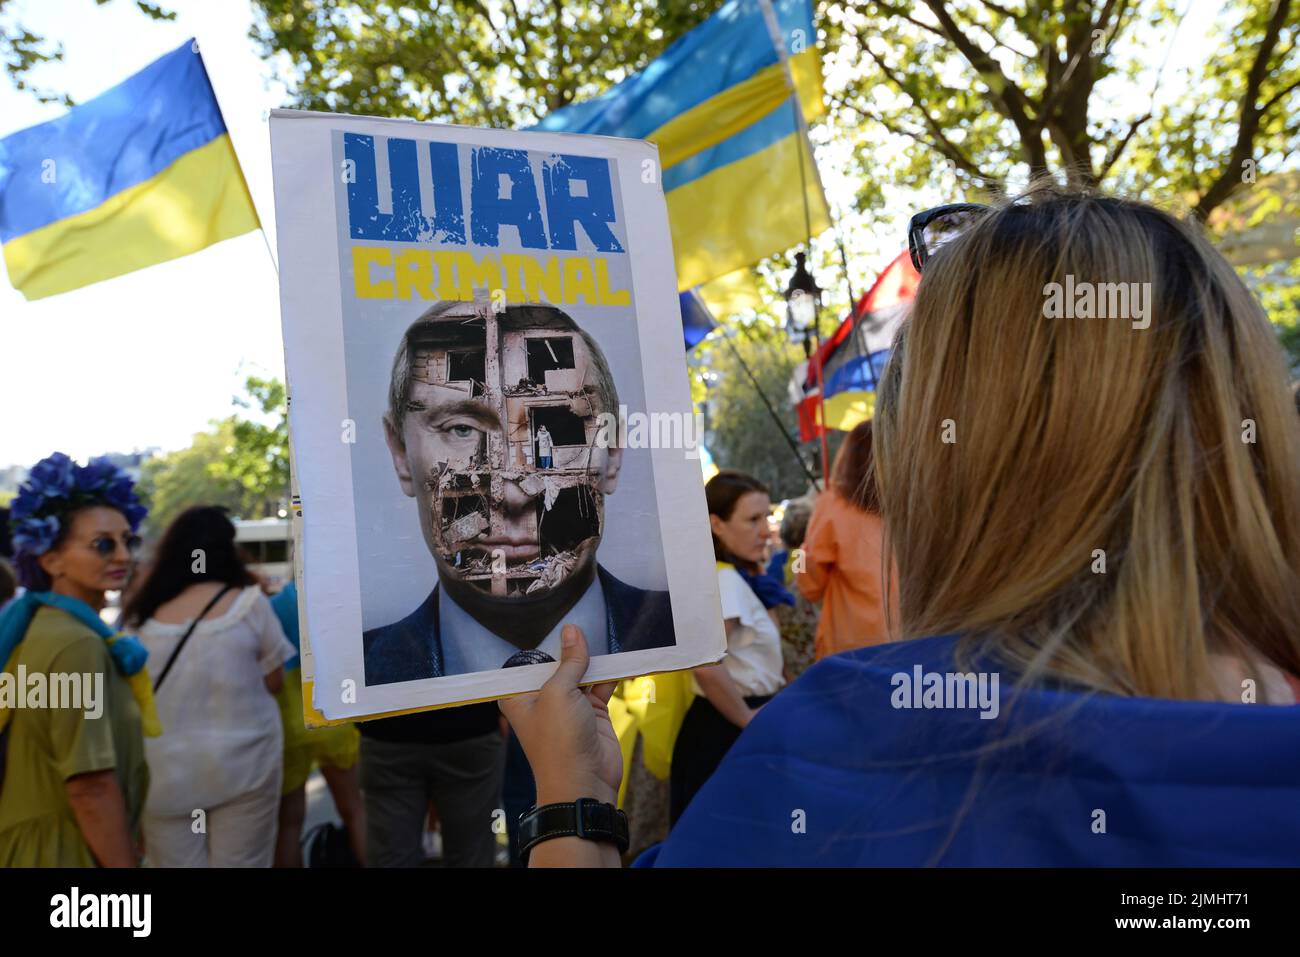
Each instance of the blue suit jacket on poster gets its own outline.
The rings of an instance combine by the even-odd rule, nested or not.
[[[436,585],[426,600],[410,615],[396,623],[365,631],[363,638],[366,686],[444,676],[438,605],[438,589]],[[639,589],[622,582],[598,565],[597,573],[606,606],[610,653],[671,646],[675,644],[671,607],[668,593]]]
[[[920,664],[925,671],[952,672],[953,636],[871,647],[829,657],[801,676],[759,712],[664,842],[641,855],[640,866],[1148,866],[1300,865],[1300,706],[1165,701],[1043,689],[1018,692],[1009,676],[999,678],[1000,717],[981,720],[978,710],[896,708],[894,675]]]

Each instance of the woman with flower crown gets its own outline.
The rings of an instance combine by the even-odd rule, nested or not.
[[[106,592],[125,586],[139,539],[135,532],[145,514],[127,474],[102,457],[81,467],[63,453],[55,453],[34,466],[11,506],[10,520],[19,576],[27,591],[0,611],[0,747],[5,752],[0,772],[0,866],[129,867],[139,863],[139,823],[149,782],[142,734],[159,734],[145,662],[148,653],[136,638],[113,633],[100,619]]]

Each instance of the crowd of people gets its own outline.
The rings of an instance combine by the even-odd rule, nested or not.
[[[1146,204],[1040,188],[968,219],[939,246],[912,234],[921,284],[878,391],[876,417],[846,435],[825,489],[786,503],[777,531],[768,487],[751,475],[723,469],[705,487],[728,654],[691,674],[692,700],[677,729],[667,784],[633,772],[627,785],[642,825],[630,853],[644,864],[1101,864],[1270,863],[1300,860],[1294,767],[1299,727],[1300,631],[1300,404],[1265,313],[1220,254],[1191,226]],[[0,709],[0,866],[301,866],[306,780],[319,767],[343,824],[338,863],[419,866],[434,820],[448,867],[520,863],[514,822],[529,805],[617,798],[624,764],[605,709],[615,686],[579,687],[589,658],[581,630],[565,627],[561,665],[541,692],[506,700],[308,731],[303,723],[296,590],[270,595],[242,557],[225,511],[199,504],[178,517],[137,565],[143,508],[126,476],[100,459],[83,466],[58,453],[35,465],[9,511],[14,568],[0,562],[0,663],[10,672],[104,675],[104,721],[72,709]],[[1149,283],[1153,323],[1044,318],[1043,288],[1066,274],[1097,283]],[[531,865],[619,865],[611,845],[569,836],[537,845]],[[979,712],[920,691],[928,674],[979,677]],[[1215,782],[1242,770],[1242,746],[1265,767],[1228,794]],[[123,595],[116,628],[102,623],[108,592]]]
[[[265,584],[248,567],[235,542],[235,527],[223,509],[201,505],[186,510],[168,527],[134,578],[130,575],[142,542],[135,530],[143,514],[126,475],[102,461],[80,466],[58,453],[37,464],[12,509],[18,576],[0,613],[1,650],[9,672],[109,676],[100,715],[50,700],[49,707],[12,709],[5,716],[5,773],[0,789],[0,862],[7,866],[131,866],[145,859],[157,867],[300,866],[305,783],[314,765],[321,769],[349,837],[354,860],[364,859],[364,814],[357,778],[357,732],[351,726],[306,732],[298,664],[296,593],[291,586],[268,599]],[[103,625],[108,592],[119,592],[118,630]],[[43,540],[31,536],[38,523],[47,524]]]
[[[123,644],[138,644],[150,686],[145,700],[122,689],[132,676],[119,663],[107,697],[108,723],[76,718],[74,713],[14,711],[5,786],[0,797],[0,860],[6,864],[201,867],[302,867],[307,780],[319,768],[342,823],[338,865],[415,866],[426,862],[431,825],[447,866],[489,866],[518,857],[511,840],[498,847],[502,810],[516,817],[534,801],[532,772],[493,704],[463,707],[311,730],[304,726],[296,586],[291,582],[274,594],[247,562],[225,509],[199,505],[182,512],[143,556],[138,511],[128,517],[106,490],[131,488],[128,477],[96,461],[81,467],[59,453],[36,464],[12,518],[19,573],[0,563],[0,606],[12,606],[4,620],[26,629],[5,647],[10,672],[103,672],[103,618],[115,618]],[[802,549],[812,498],[789,503],[782,550],[773,547],[769,492],[758,480],[733,470],[720,473],[706,485],[729,651],[724,663],[695,672],[696,697],[677,736],[667,818],[647,821],[643,833],[662,838],[759,708],[815,658],[852,646],[858,619],[878,623],[858,643],[884,641],[881,579],[835,601],[820,616],[815,604],[836,579],[855,580],[848,555],[838,553],[822,512],[835,507],[841,534],[878,526],[877,505],[853,490],[870,476],[870,424],[853,431],[836,461],[835,487],[811,514],[827,543]],[[806,618],[803,641],[781,613],[798,607]],[[52,517],[59,529],[40,541],[27,531]],[[155,720],[166,732],[152,736],[145,728]],[[833,625],[838,644],[820,637]],[[112,591],[119,608],[106,610]]]

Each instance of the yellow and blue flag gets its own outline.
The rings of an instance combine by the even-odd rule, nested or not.
[[[829,213],[806,138],[801,135],[784,69],[759,0],[731,0],[708,19],[671,45],[658,59],[596,99],[563,108],[544,118],[538,129],[650,139],[659,146],[680,290],[690,289],[785,250],[829,226]],[[825,112],[811,0],[770,0],[806,119]]]
[[[29,300],[62,293],[198,251],[217,242],[259,228],[256,212],[196,44],[189,41],[129,78],[63,116],[0,139],[0,237],[10,281]]]

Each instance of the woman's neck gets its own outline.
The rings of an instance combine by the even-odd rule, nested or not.
[[[102,611],[106,603],[104,591],[85,589],[63,579],[54,583],[50,590],[55,593],[82,601],[97,612]]]

